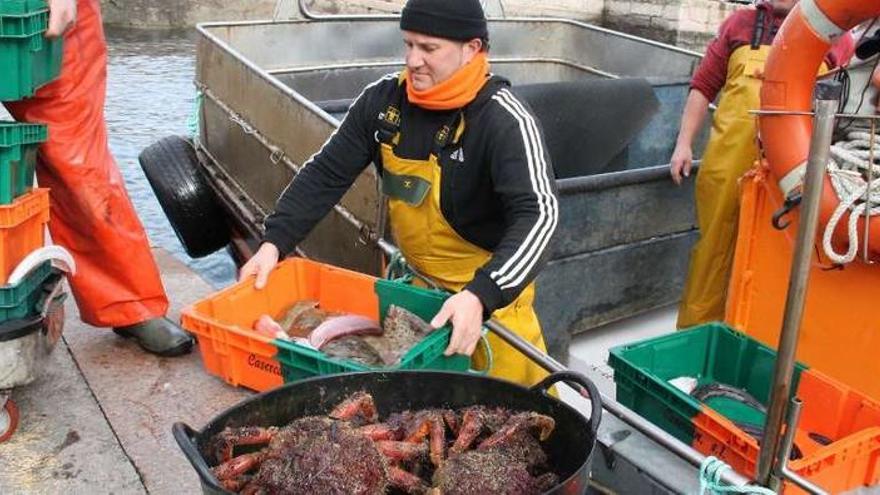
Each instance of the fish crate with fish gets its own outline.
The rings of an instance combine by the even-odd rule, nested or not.
[[[719,323],[705,325],[636,343],[614,348],[610,351],[609,364],[614,368],[618,401],[706,455],[713,455],[728,463],[739,472],[751,476],[755,475],[777,352],[754,339]],[[880,404],[864,394],[798,362],[793,379],[792,395],[803,401],[803,411],[795,435],[789,466],[795,472],[832,493],[880,483]],[[794,486],[785,493],[800,493]]]
[[[309,376],[373,369],[401,369],[424,368],[458,371],[469,371],[471,359],[461,356],[443,356],[451,331],[448,326],[434,331],[424,320],[432,318],[445,299],[445,294],[393,281],[385,280],[301,258],[284,260],[269,276],[266,287],[257,291],[252,280],[245,280],[195,303],[183,311],[181,321],[184,327],[197,335],[205,369],[232,384],[260,391]]]
[[[375,279],[375,290],[378,300],[378,320],[383,322],[380,329],[376,324],[369,325],[374,316],[344,316],[328,319],[312,332],[308,340],[276,341],[278,349],[277,359],[281,364],[285,382],[321,375],[385,368],[398,369],[427,369],[465,371],[470,369],[470,359],[465,356],[443,356],[449,342],[450,332],[448,328],[435,331],[427,322],[437,313],[448,296],[442,292],[411,286],[405,282]],[[481,352],[492,355],[488,345],[483,340]]]
[[[336,493],[378,495],[386,493],[464,495],[523,494],[586,494],[591,459],[602,414],[598,390],[584,376],[569,372],[554,374],[530,389],[505,381],[476,375],[428,370],[355,373],[313,378],[286,385],[248,400],[221,414],[198,432],[181,423],[174,424],[174,437],[201,478],[203,493]],[[588,391],[592,401],[589,419],[546,392],[551,386],[562,380],[577,382]]]

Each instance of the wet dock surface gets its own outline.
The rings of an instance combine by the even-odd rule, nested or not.
[[[198,427],[251,393],[231,387],[204,372],[198,350],[186,357],[171,359],[154,357],[141,351],[133,341],[121,339],[108,330],[94,328],[80,322],[75,304],[68,298],[64,338],[55,349],[41,378],[33,384],[14,390],[12,396],[21,411],[20,427],[11,440],[0,445],[0,493],[7,494],[176,494],[200,492],[198,479],[173,440],[170,426],[178,420]],[[177,319],[182,307],[212,292],[212,287],[192,271],[165,251],[154,250],[167,292],[172,296],[171,318]]]

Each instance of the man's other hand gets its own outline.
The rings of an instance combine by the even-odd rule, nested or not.
[[[453,327],[450,343],[445,352],[446,357],[457,353],[468,356],[473,354],[481,337],[483,318],[483,305],[477,296],[469,291],[465,290],[449,298],[431,322],[434,328],[441,328],[451,320]]]

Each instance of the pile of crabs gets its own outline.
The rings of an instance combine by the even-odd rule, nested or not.
[[[219,464],[212,471],[226,490],[243,494],[332,494],[377,495],[395,493],[441,495],[540,494],[554,487],[560,480],[551,470],[542,444],[554,430],[555,422],[551,417],[533,412],[516,412],[501,408],[473,406],[458,410],[433,409],[395,413],[380,423],[372,395],[359,391],[337,405],[327,416],[309,416],[298,419],[283,427],[249,427],[227,428],[216,435],[210,445]],[[263,449],[232,457],[236,448],[262,445]]]

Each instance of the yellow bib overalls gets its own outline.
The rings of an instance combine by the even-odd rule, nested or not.
[[[678,317],[678,328],[685,328],[712,321],[722,321],[725,316],[725,306],[737,235],[739,204],[739,180],[759,158],[756,118],[750,111],[760,108],[760,93],[763,71],[771,46],[763,45],[756,50],[745,44],[733,52],[729,59],[727,77],[712,123],[711,135],[703,156],[696,182],[696,204],[700,238],[691,255],[690,266]],[[821,73],[827,69],[823,64]]]
[[[441,210],[441,183],[443,178],[438,156],[448,143],[453,146],[459,142],[465,128],[464,111],[456,113],[456,121],[442,127],[436,135],[433,148],[427,159],[422,160],[402,158],[395,154],[396,144],[400,141],[399,108],[391,104],[383,115],[386,125],[384,137],[378,135],[383,166],[382,189],[387,198],[391,229],[397,245],[409,264],[420,273],[425,275],[438,285],[452,292],[459,292],[472,280],[476,271],[490,260],[492,254],[462,238],[448,223]],[[527,386],[535,383],[547,375],[545,371],[510,346],[490,333],[488,337],[493,356],[493,364],[488,374]],[[545,350],[541,329],[533,304],[535,287],[533,282],[508,306],[493,313],[494,318],[540,349]],[[455,166],[482,166],[482,164],[464,163]],[[481,370],[485,363],[475,362],[474,367]],[[474,361],[482,361],[478,351],[474,356]]]

